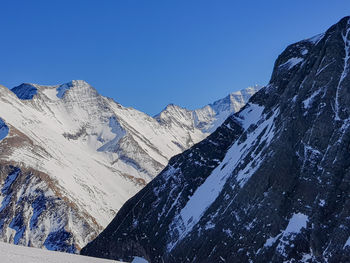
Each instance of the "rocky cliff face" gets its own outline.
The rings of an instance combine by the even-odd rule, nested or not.
[[[165,167],[170,157],[181,152],[210,134],[196,127],[194,119],[187,120],[187,126],[183,125],[184,121],[168,113],[168,120],[158,120],[134,109],[124,107],[112,100],[99,95],[97,91],[84,81],[71,81],[73,82],[55,86],[44,86],[33,84],[22,84],[11,91],[0,85],[0,240],[17,244],[71,252],[76,252],[99,233],[109,223],[126,200],[143,188],[151,179]]]
[[[228,118],[223,125],[206,139],[183,153],[171,159],[168,166],[148,185],[124,205],[110,225],[92,242],[82,250],[83,254],[109,258],[129,260],[134,256],[140,256],[152,262],[350,262],[350,151],[350,76],[349,72],[350,42],[350,17],[345,17],[323,34],[288,46],[276,61],[270,83],[253,96],[242,110]]]

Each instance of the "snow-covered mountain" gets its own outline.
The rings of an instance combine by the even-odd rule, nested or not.
[[[178,154],[209,135],[210,131],[201,128],[197,125],[193,114],[186,119],[181,115],[164,111],[154,118],[132,108],[126,108],[111,99],[102,96],[85,81],[71,81],[73,82],[55,86],[45,86],[34,84],[23,84],[10,90],[0,85],[0,240],[12,243],[71,252],[77,251],[100,232],[110,221],[125,201],[140,190],[158,173],[165,167],[171,157]],[[209,126],[220,121],[217,117],[235,110],[230,103],[241,103],[242,107],[245,100],[222,102],[225,111],[216,110],[210,117],[206,117]],[[190,112],[179,107],[171,106],[181,112]]]
[[[152,262],[274,262],[312,262],[350,262],[350,72],[350,17],[345,17],[323,34],[288,46],[276,61],[269,85],[258,91],[238,113],[232,115],[214,132],[205,139],[181,154],[172,158],[166,168],[151,182],[123,206],[108,227],[92,242],[82,249],[82,254],[110,258],[127,260],[135,256],[140,256]]]

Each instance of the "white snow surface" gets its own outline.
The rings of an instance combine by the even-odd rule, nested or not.
[[[294,213],[290,219],[288,224],[285,230],[281,232],[278,236],[281,236],[278,245],[276,249],[281,255],[285,256],[285,253],[286,247],[290,246],[295,238],[297,234],[299,234],[302,229],[307,227],[308,217],[308,216],[302,213]]]
[[[139,257],[134,257],[133,261],[130,263],[148,263],[148,261],[143,258]]]
[[[264,247],[271,247],[278,239],[281,235],[280,233],[279,235],[278,235],[275,237],[271,237],[267,239],[264,245]]]
[[[302,228],[306,228],[306,227],[308,220],[308,216],[304,214],[300,213],[295,213],[297,214],[293,214],[289,221],[289,222],[285,230],[283,235],[288,235],[292,233],[299,233]]]
[[[0,262],[3,263],[107,263],[120,262],[116,261],[91,257],[76,255],[66,253],[56,252],[35,248],[21,246],[4,243],[0,241]]]
[[[309,97],[303,101],[303,104],[305,109],[309,109],[312,104],[314,98],[318,95],[319,95],[322,90],[323,89],[319,89],[317,90]]]
[[[293,246],[293,241],[297,235],[301,232],[301,230],[306,228],[309,220],[307,215],[304,214],[299,212],[300,213],[294,213],[289,220],[287,227],[277,235],[275,237],[271,237],[266,240],[264,245],[263,247],[259,249],[257,253],[260,253],[261,249],[267,249],[272,246],[278,241],[276,249],[281,255],[286,256],[286,247]],[[305,260],[306,258],[309,255],[305,255]]]
[[[246,109],[242,111],[239,115],[241,124],[244,129],[246,130],[253,124],[255,124],[260,120],[264,107],[261,106],[256,104],[249,104]]]

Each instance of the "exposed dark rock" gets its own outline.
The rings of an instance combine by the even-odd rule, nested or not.
[[[77,213],[73,207],[74,205],[67,202],[56,187],[55,183],[42,173],[34,170],[25,168],[21,169],[10,164],[0,162],[0,185],[2,200],[0,204],[0,236],[7,242],[22,245],[41,247],[43,246],[51,250],[63,251],[71,253],[76,253],[81,248],[77,246],[77,241],[73,235],[77,231],[83,233],[83,238],[88,239],[97,234],[89,217],[84,218]]]
[[[26,83],[24,83],[20,85],[11,89],[12,92],[15,93],[18,98],[22,100],[29,100],[33,99],[34,95],[36,95],[38,91],[37,92],[37,88],[34,85]]]
[[[223,125],[205,140],[170,160],[169,165],[149,184],[125,204],[108,227],[80,252],[85,255],[130,261],[136,255],[153,262],[350,262],[350,76],[349,72],[350,36],[350,17],[345,17],[322,35],[290,45],[277,59],[269,85],[255,94],[241,111],[229,117]]]

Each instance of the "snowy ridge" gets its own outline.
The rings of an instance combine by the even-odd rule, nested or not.
[[[257,85],[253,87],[248,87],[248,88],[240,91],[234,92],[230,94],[226,97],[211,104],[207,105],[207,106],[197,110],[194,112],[197,123],[197,125],[201,125],[205,131],[211,132],[215,131],[217,127],[218,127],[226,120],[228,116],[235,112],[238,112],[247,103],[251,96],[255,94],[261,87]],[[208,116],[212,116],[213,120],[208,121]],[[204,114],[209,111],[209,114]]]
[[[247,88],[230,94],[224,98],[207,105],[199,109],[193,110],[188,110],[172,104],[168,105],[161,113],[154,117],[161,122],[176,123],[178,124],[180,128],[185,127],[192,129],[197,129],[203,133],[208,135],[214,131],[233,113],[237,112],[248,102],[249,98],[257,92],[261,87],[257,85],[256,86]]]

